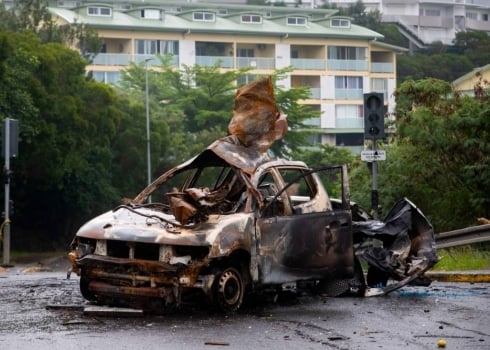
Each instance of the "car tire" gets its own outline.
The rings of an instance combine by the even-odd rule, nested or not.
[[[244,298],[245,290],[243,279],[239,271],[232,267],[231,267],[217,271],[213,285],[212,296],[213,305],[218,308],[219,311],[226,313],[232,313],[237,311],[240,307]]]
[[[84,298],[89,301],[95,301],[96,299],[95,295],[89,290],[89,282],[90,282],[83,269],[81,270],[80,279],[80,285],[79,283],[80,291],[81,293]]]

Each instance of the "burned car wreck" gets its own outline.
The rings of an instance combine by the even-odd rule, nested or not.
[[[333,296],[351,292],[361,295],[385,294],[419,278],[437,262],[432,226],[418,209],[405,198],[397,203],[384,221],[374,220],[350,202],[347,169],[346,165],[311,169],[303,162],[270,158],[266,152],[272,143],[284,135],[287,124],[275,105],[270,79],[263,79],[238,90],[228,136],[216,141],[195,157],[164,173],[133,199],[85,223],[75,235],[69,255],[73,271],[79,275],[81,294],[88,300],[110,305],[174,307],[192,300],[205,300],[218,309],[227,312],[237,311],[248,293],[290,285]],[[369,267],[366,281],[359,259],[363,259]]]

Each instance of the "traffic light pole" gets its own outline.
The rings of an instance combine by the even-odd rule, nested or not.
[[[371,213],[374,218],[378,219],[379,210],[378,195],[378,178],[377,158],[378,160],[377,143],[377,139],[383,139],[385,135],[384,128],[384,118],[385,114],[384,95],[378,92],[364,93],[364,138],[372,141],[373,158],[371,163],[372,179],[371,202]]]
[[[378,219],[378,209],[379,205],[378,200],[378,187],[377,174],[378,176],[377,162],[375,158],[372,162],[372,181],[371,202],[371,207],[372,215],[374,219]],[[377,139],[373,139],[372,141],[373,145],[373,150],[376,155],[377,149]]]
[[[1,226],[1,230],[0,232],[3,236],[3,266],[9,266],[10,262],[10,220],[9,216],[10,188],[10,129],[9,124],[10,120],[7,118],[5,121],[4,137],[5,161],[5,197],[4,216],[4,220]]]

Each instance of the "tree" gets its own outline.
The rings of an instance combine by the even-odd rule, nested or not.
[[[455,39],[453,40],[454,48],[457,54],[464,55],[472,62],[474,67],[480,67],[485,65],[490,62],[490,38],[488,34],[484,31],[476,31],[470,30],[456,33]]]
[[[85,58],[92,59],[96,54],[100,52],[101,42],[96,31],[92,29],[87,29],[82,23],[61,25],[54,21],[48,9],[48,2],[45,0],[14,0],[12,7],[8,11],[0,3],[0,29],[9,30],[16,32],[22,32],[27,31],[33,33],[38,36],[42,43],[54,42],[61,43],[68,46],[77,48]]]
[[[159,69],[151,70],[149,82],[149,87],[152,109],[156,114],[161,115],[170,128],[174,141],[162,157],[166,165],[162,169],[175,165],[200,152],[215,140],[227,135],[227,129],[232,116],[235,93],[237,88],[236,82],[246,75],[250,69],[229,70],[221,73],[219,64],[211,67],[204,67],[197,65],[177,70],[171,66],[169,57],[160,57],[161,61]],[[288,122],[290,129],[295,131],[286,134],[285,138],[275,143],[272,148],[272,152],[279,157],[287,157],[291,152],[305,144],[305,137],[303,121],[307,119],[317,117],[319,113],[298,102],[309,97],[309,90],[305,87],[286,89],[282,89],[276,86],[275,91],[276,102],[283,113],[288,114]],[[130,91],[134,94],[140,94],[145,88],[144,74],[146,68],[142,65],[133,64],[122,74],[121,91]],[[274,71],[273,81],[280,80],[288,73],[290,68]]]
[[[450,82],[465,74],[472,69],[472,63],[467,57],[450,53],[444,53],[442,54],[437,54],[427,55],[419,54],[398,56],[397,65],[397,75],[400,82],[410,79],[417,80],[429,78],[433,78],[443,80]]]
[[[475,223],[477,217],[490,215],[490,202],[488,195],[490,188],[490,117],[490,99],[484,88],[478,97],[461,96],[453,91],[449,83],[434,79],[415,80],[407,80],[397,90],[397,133],[394,144],[389,148],[390,157],[381,166],[379,173],[380,197],[384,203],[390,203],[403,196],[407,196],[416,203],[435,225],[437,232],[464,227]]]

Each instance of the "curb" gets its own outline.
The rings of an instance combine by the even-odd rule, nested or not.
[[[433,280],[441,282],[456,282],[479,283],[490,283],[490,271],[482,271],[430,271],[425,273],[426,276]]]

